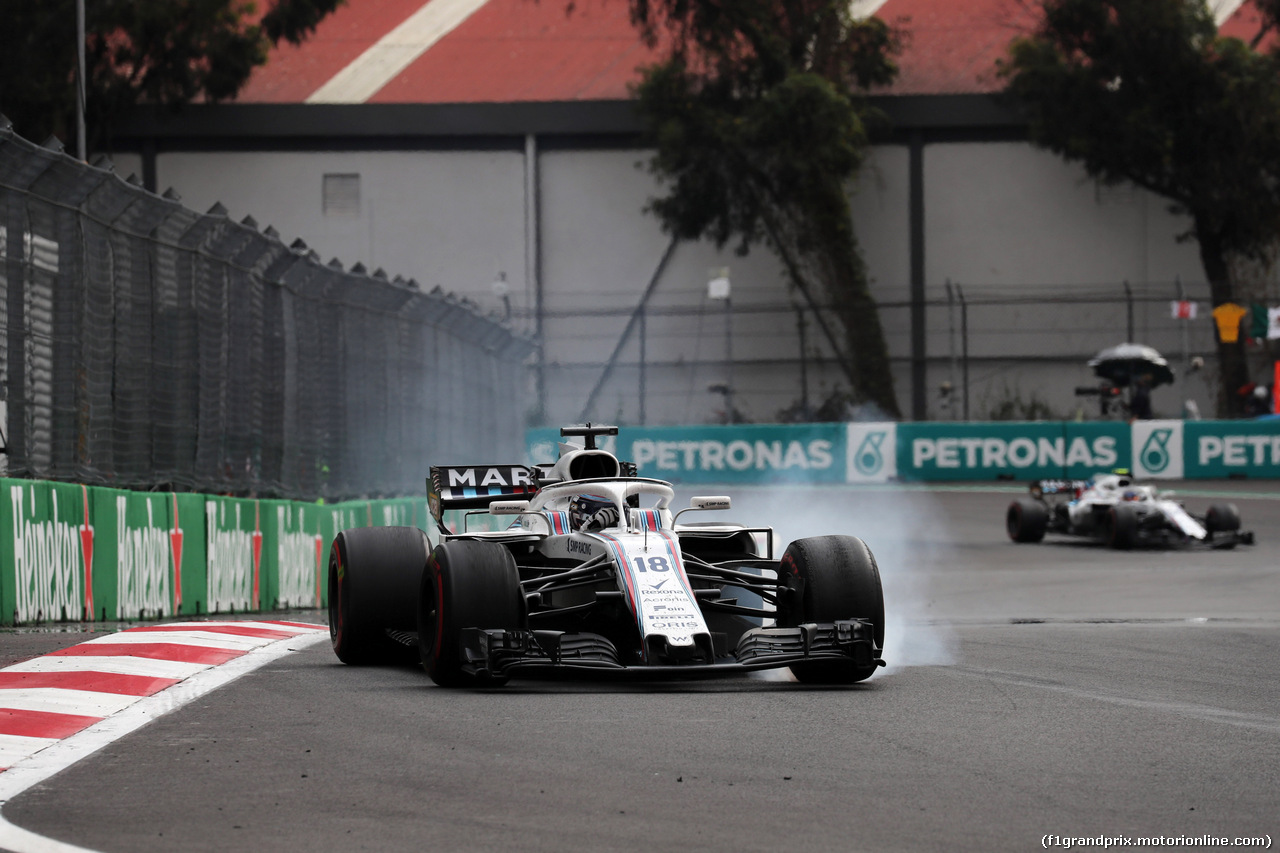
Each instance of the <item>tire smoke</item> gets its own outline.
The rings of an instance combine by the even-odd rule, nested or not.
[[[853,535],[865,540],[877,560],[883,586],[886,616],[884,654],[888,673],[903,667],[949,665],[956,662],[957,641],[949,626],[934,617],[930,578],[954,561],[948,522],[931,493],[895,486],[773,486],[765,488],[697,486],[697,494],[730,494],[734,508],[724,513],[715,513],[715,520],[733,521],[749,526],[773,526],[775,533],[775,556],[780,556],[790,542],[803,537],[827,535]]]

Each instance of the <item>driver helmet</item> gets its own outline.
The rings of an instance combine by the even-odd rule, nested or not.
[[[1131,489],[1127,490],[1123,493],[1123,501],[1132,501],[1137,500],[1139,496],[1137,491]]]
[[[570,520],[573,528],[579,530],[599,530],[616,524],[619,516],[612,500],[599,495],[581,494],[573,497],[570,503]]]

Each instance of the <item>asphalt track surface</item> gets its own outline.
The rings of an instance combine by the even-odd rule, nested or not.
[[[345,667],[323,642],[257,670],[145,726],[8,802],[2,815],[23,829],[99,851],[218,850],[837,851],[1040,850],[1045,837],[1280,837],[1280,484],[1234,483],[1189,484],[1181,493],[1193,512],[1208,505],[1204,492],[1230,492],[1259,544],[1220,552],[1161,550],[1121,553],[1078,543],[1011,544],[1002,528],[1012,488],[793,490],[736,494],[732,518],[752,525],[770,518],[783,538],[834,532],[861,534],[879,558],[886,589],[888,669],[853,688],[808,688],[777,677],[650,685],[514,682],[501,690],[443,690],[412,669]],[[0,665],[89,638],[78,632],[0,633]]]

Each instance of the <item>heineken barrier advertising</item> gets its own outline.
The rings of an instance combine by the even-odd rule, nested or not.
[[[0,479],[0,625],[59,621],[142,620],[175,616],[324,606],[327,602],[327,553],[335,533],[343,528],[382,525],[424,526],[429,520],[425,498],[362,501],[333,505],[215,497],[195,494],[147,493],[26,480]]]
[[[1016,480],[1084,478],[1101,471],[1127,467],[1139,478],[1217,478],[1233,476],[1280,478],[1280,420],[1226,421],[903,423],[877,423],[621,428],[619,436],[601,439],[601,446],[636,464],[639,475],[686,484],[859,483]],[[530,461],[547,464],[557,458],[558,429],[534,429],[527,432]]]

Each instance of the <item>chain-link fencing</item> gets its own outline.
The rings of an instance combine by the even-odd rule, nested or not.
[[[84,165],[56,149],[38,147],[5,129],[0,132],[0,423],[8,475],[142,489],[155,488],[310,499],[422,493],[428,465],[522,458],[524,362],[532,342],[439,289],[424,294],[412,280],[324,264],[301,240],[287,246],[271,228],[260,231],[251,218],[234,223],[219,205],[202,215],[184,208],[174,195],[157,196],[103,167]]]

